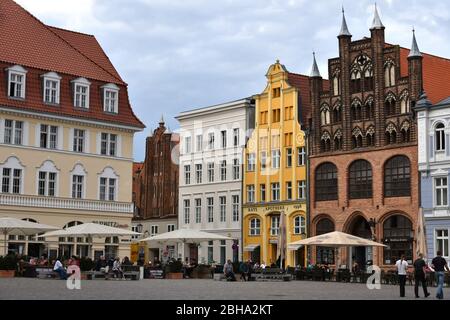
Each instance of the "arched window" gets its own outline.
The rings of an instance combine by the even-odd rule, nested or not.
[[[331,123],[330,114],[330,110],[328,105],[323,105],[321,109],[321,126],[328,125]]]
[[[358,70],[353,70],[351,74],[351,92],[353,93],[357,93],[361,92],[361,72]]]
[[[365,91],[373,91],[374,87],[374,83],[372,66],[373,65],[369,64],[365,71],[364,76],[364,87]]]
[[[397,156],[387,161],[384,167],[384,197],[403,197],[411,195],[411,169],[410,160],[405,156]]]
[[[333,108],[333,119],[334,123],[338,123],[342,121],[342,113],[341,111],[342,107],[340,102],[339,102],[335,104]]]
[[[327,152],[331,151],[331,138],[329,133],[328,132],[324,132],[321,138],[321,148],[322,152]]]
[[[358,121],[362,119],[362,108],[361,103],[359,100],[355,100],[352,104],[351,111],[351,117],[352,121]]]
[[[72,237],[59,237],[59,255],[67,258],[73,255],[76,255],[80,257],[84,257],[89,256],[89,239],[86,237]],[[77,221],[71,221],[62,228],[65,229],[79,225],[83,224],[83,222]]]
[[[397,141],[397,130],[394,124],[392,123],[390,123],[386,129],[385,138],[386,145],[395,144]]]
[[[383,225],[383,235],[384,243],[388,246],[384,248],[384,264],[392,264],[403,255],[407,258],[405,259],[412,262],[413,256],[413,236],[412,223],[407,217],[400,215],[394,215],[385,221]]]
[[[0,164],[0,192],[3,193],[22,194],[24,189],[24,170],[25,168],[20,161],[16,156],[9,156],[5,162]]]
[[[442,123],[438,123],[436,126],[435,132],[436,140],[436,151],[445,151],[446,147],[445,128],[444,124]]]
[[[260,230],[261,226],[260,219],[256,218],[254,218],[250,220],[249,230],[249,234],[252,236],[260,235]]]
[[[401,114],[406,114],[411,112],[410,100],[409,95],[407,91],[406,91],[401,95],[400,102],[400,108]]]
[[[334,150],[339,151],[337,150],[342,150],[343,146],[342,137],[343,136],[341,130],[339,130],[335,133],[334,138]]]
[[[304,216],[296,216],[294,219],[294,234],[298,235],[302,234],[306,234],[306,220]]]
[[[336,73],[334,77],[332,78],[333,92],[334,96],[338,96],[340,93],[340,78],[339,73]]]
[[[316,168],[315,179],[315,195],[316,201],[323,201],[338,200],[338,181],[337,168],[334,164],[330,163],[325,163]]]
[[[316,250],[316,262],[322,264],[328,263],[329,264],[334,264],[334,248],[328,247],[317,247]],[[335,231],[335,227],[333,222],[329,219],[327,218],[323,218],[317,223],[316,228],[316,235],[320,235],[328,233]]]
[[[366,142],[368,147],[372,147],[375,146],[375,129],[373,126],[369,128],[366,133]]]
[[[410,137],[410,123],[407,121],[405,121],[402,125],[401,130],[402,142],[405,143],[410,142],[411,138]]]
[[[365,118],[368,119],[374,119],[375,117],[374,105],[374,101],[373,97],[371,97],[366,101],[365,106]]]
[[[350,165],[349,172],[349,193],[350,199],[363,199],[372,198],[372,181],[373,177],[372,172],[372,168],[371,164],[367,161],[363,160],[357,160]]]
[[[391,93],[390,92],[385,101],[385,112],[386,116],[389,116],[394,115],[397,113],[396,110],[396,100],[395,96]]]
[[[363,136],[362,132],[360,128],[355,128],[352,133],[352,148],[354,149],[363,147]]]
[[[388,60],[385,64],[385,85],[386,87],[390,87],[395,86],[396,82],[396,78],[395,65],[393,61],[392,60]]]

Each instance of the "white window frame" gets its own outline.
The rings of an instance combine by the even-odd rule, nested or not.
[[[57,73],[53,72],[49,72],[41,76],[42,77],[43,85],[43,102],[47,104],[54,105],[59,105],[60,103],[60,89],[61,85],[60,85],[62,77],[60,77]],[[47,82],[53,83],[57,83],[55,89],[53,86],[49,87]],[[55,102],[51,101],[52,95],[53,91],[54,93]],[[50,100],[47,100],[47,91],[49,91],[49,94]]]
[[[287,181],[286,184],[286,200],[293,200],[293,192],[292,183],[291,181]]]
[[[102,172],[98,175],[98,199],[101,201],[117,201],[118,198],[119,178],[115,171],[112,167],[109,166],[104,168]],[[105,189],[104,194],[105,199],[102,199],[102,182],[101,184],[102,179],[106,179]],[[111,198],[111,186],[113,186],[114,190],[114,194]],[[113,181],[115,185],[111,185],[111,181]]]
[[[74,107],[84,109],[89,109],[90,105],[90,88],[91,82],[84,78],[79,78],[72,81],[73,87],[73,103]],[[85,88],[86,92],[85,93],[81,92],[78,92],[78,88]],[[82,97],[85,96],[85,104],[83,107],[82,102]],[[78,106],[77,104],[78,94],[79,95]]]
[[[175,224],[168,224],[167,227],[167,232],[170,232],[175,231]]]
[[[306,161],[306,152],[305,147],[298,147],[297,150],[297,166],[304,166]]]
[[[271,201],[274,202],[276,201],[280,201],[280,183],[276,182],[277,183],[271,183]]]
[[[25,122],[20,120],[6,119],[4,119],[4,122],[3,143],[7,144],[16,145],[24,145],[25,126]],[[10,141],[8,142],[6,141],[7,137],[7,130],[11,130],[11,132],[9,136]],[[12,125],[11,128],[7,128],[6,124],[8,120],[8,122],[10,121]],[[20,130],[17,126],[18,123],[21,123],[21,127]],[[20,143],[16,140],[20,139]],[[18,138],[18,133],[20,133],[19,137]]]
[[[306,181],[304,180],[299,180],[301,181],[297,181],[297,199],[300,200],[306,200]]]
[[[104,156],[116,157],[118,153],[118,139],[119,139],[117,134],[108,133],[104,132],[100,132],[100,154]],[[104,150],[103,145],[106,144],[106,148]],[[115,141],[112,140],[112,137],[115,137]],[[114,151],[112,155],[111,153],[112,148]],[[106,135],[106,139],[104,139],[104,135]],[[105,150],[105,153],[102,151]],[[111,147],[114,146],[114,148]]]
[[[280,162],[281,158],[280,149],[274,149],[276,150],[272,150],[272,169],[279,169],[280,167]]]
[[[279,235],[280,223],[280,216],[276,215],[277,216],[272,216],[271,219],[270,235],[273,236],[277,236]]]
[[[195,172],[196,182],[197,184],[201,184],[203,180],[203,165],[201,164],[195,164]]]
[[[221,196],[219,197],[220,209],[220,222],[226,222],[226,214],[227,200],[226,196]]]
[[[239,128],[234,128],[233,131],[233,145],[234,147],[238,147],[240,143],[240,132]]]
[[[59,132],[60,128],[58,126],[52,125],[43,124],[39,124],[39,147],[44,149],[57,150],[59,147]],[[42,137],[41,139],[42,134],[46,134],[47,136],[46,137],[45,146],[42,145]],[[53,147],[51,147],[52,139],[52,137],[54,137],[54,141],[55,143]],[[56,132],[52,133],[52,129],[55,129],[56,127]],[[46,132],[43,132],[42,128],[45,128]]]
[[[192,151],[192,147],[191,149],[192,145],[191,136],[185,136],[184,139],[184,153],[187,154],[191,153]]]
[[[435,144],[436,152],[444,152],[446,149],[446,142],[445,125],[442,123],[438,123],[437,125],[436,123],[435,135],[435,139],[436,143]],[[437,128],[438,125],[442,125],[441,124],[445,126],[441,128]],[[438,138],[439,136],[439,140]]]
[[[288,168],[292,168],[293,164],[293,157],[292,148],[286,148],[286,167]]]
[[[25,99],[26,97],[26,76],[28,71],[21,66],[20,65],[16,65],[6,69],[8,73],[8,90],[7,94],[9,98],[16,99]],[[20,82],[14,82],[21,85],[20,90],[20,94],[16,96],[17,91],[17,86],[16,88],[14,97],[10,95],[10,94],[12,82],[12,75],[22,77],[22,81]]]
[[[227,164],[226,160],[222,160],[220,165],[221,181],[226,181],[227,179]]]
[[[101,87],[103,91],[103,108],[104,112],[117,114],[118,112],[119,100],[119,93],[120,89],[117,85],[110,83]],[[115,95],[115,98],[111,98],[111,94]],[[113,100],[113,102],[111,105],[111,100]],[[110,95],[108,98],[108,94]]]
[[[185,185],[190,185],[191,183],[191,166],[189,165],[184,165],[184,171]]]
[[[208,148],[209,150],[213,150],[215,147],[215,137],[214,132],[210,132],[209,134],[208,132]]]
[[[86,188],[87,172],[82,164],[78,163],[77,163],[72,170],[70,176],[70,180],[69,182],[70,186],[69,191],[70,189],[70,198],[75,199],[85,199],[86,193]],[[81,194],[81,198],[74,197],[74,186],[73,177],[75,176],[81,176],[83,177]]]
[[[449,250],[450,241],[449,237],[450,233],[449,229],[441,228],[443,229],[437,228],[434,231],[434,256],[438,255],[437,254],[438,248],[437,242],[440,241],[446,241],[446,248],[445,246],[445,242],[443,242],[442,256],[446,259],[450,259],[450,248]],[[439,231],[446,232],[448,236],[438,236],[438,232],[441,232]],[[444,251],[446,250],[447,252]]]
[[[37,169],[36,176],[36,195],[40,196],[53,197],[58,197],[59,195],[59,171],[53,161],[49,160],[47,160],[42,164],[40,168]],[[39,187],[40,178],[40,174],[41,172],[46,174],[45,179],[44,192],[43,196],[39,194],[40,185]],[[55,174],[54,189],[54,194],[52,195],[49,194],[50,186],[50,182],[49,178],[50,174],[51,173]]]
[[[4,163],[0,164],[0,193],[17,194],[23,194],[24,190],[25,171],[25,167],[23,166],[18,158],[14,156],[10,156]],[[10,169],[10,173],[8,181],[8,192],[3,192],[4,182],[3,169]],[[16,180],[15,173],[16,170],[20,170],[19,185],[18,184],[19,192],[14,192],[15,178]]]
[[[248,154],[247,155],[247,172],[254,172],[256,169],[256,157],[255,153],[250,153]]]
[[[247,185],[247,202],[250,203],[254,203],[255,201],[255,185]]]
[[[249,222],[249,236],[259,236],[261,233],[261,220],[258,218],[251,218]]]
[[[294,228],[293,233],[296,235],[306,234],[306,220],[304,216],[300,215],[299,215],[295,217],[294,218]]]
[[[233,165],[232,169],[233,175],[233,180],[239,180],[240,178],[240,162],[238,158],[234,158],[236,159],[233,159]]]
[[[207,200],[207,219],[208,223],[213,223],[214,221],[214,198],[212,197],[208,197]]]
[[[150,236],[154,236],[158,234],[159,230],[159,226],[157,225],[151,225],[150,234]]]
[[[240,212],[239,203],[239,195],[232,195],[232,221],[234,222],[238,222],[239,220],[239,210]]]
[[[267,191],[266,184],[260,184],[260,198],[261,202],[266,202],[267,198]],[[264,193],[264,197],[262,196]]]
[[[435,207],[448,207],[448,177],[436,177],[432,180],[434,180],[434,193],[433,191],[434,197],[434,203]],[[441,201],[439,204],[438,201],[438,192],[440,195]],[[444,183],[445,180],[445,185]]]
[[[261,170],[266,170],[267,168],[267,151],[261,151],[260,157],[261,159]]]
[[[202,219],[201,220],[202,212],[201,214],[202,208],[202,200],[201,198],[197,198],[194,200],[195,206],[195,222],[196,224],[200,224]]]
[[[208,182],[214,182],[215,176],[215,163],[213,162],[209,162],[207,165],[207,170]]]
[[[184,220],[184,224],[190,224],[190,199],[184,199],[183,202],[183,210]]]
[[[196,151],[199,152],[203,151],[203,135],[199,134],[201,135],[196,135]]]
[[[87,130],[83,129],[74,128],[73,131],[72,151],[74,152],[81,153],[85,153],[86,151],[86,144],[87,134]],[[77,137],[76,134],[78,132],[83,132],[83,136],[82,138],[78,135]],[[82,150],[80,152],[80,146]],[[80,141],[81,139],[81,144],[79,143]]]
[[[222,130],[221,133],[221,146],[223,149],[227,148],[227,130]]]

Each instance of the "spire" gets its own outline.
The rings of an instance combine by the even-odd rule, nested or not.
[[[409,54],[408,58],[418,57],[422,57],[422,55],[418,47],[417,40],[416,42],[415,31],[413,27],[413,38],[412,43],[411,50]]]
[[[342,9],[342,24],[341,29],[339,35],[340,36],[352,36],[348,29],[348,28],[345,16],[345,11],[343,6]]]
[[[377,5],[375,2],[375,7],[374,18],[372,24],[371,30],[376,29],[380,29],[384,28],[384,26],[380,18],[377,7]]]
[[[310,72],[310,77],[321,77],[321,75],[316,61],[315,52],[313,52],[313,63],[311,73]]]
[[[164,119],[163,114],[162,114],[159,122],[160,126],[163,126],[165,123]]]

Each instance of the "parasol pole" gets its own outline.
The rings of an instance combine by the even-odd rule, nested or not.
[[[3,233],[4,233],[4,255],[6,256],[8,252],[7,237],[7,230],[5,229]]]

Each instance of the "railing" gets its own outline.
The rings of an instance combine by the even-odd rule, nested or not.
[[[0,194],[0,205],[13,206],[35,207],[42,208],[65,209],[96,211],[123,213],[128,213],[132,214],[134,211],[133,203],[114,202],[79,199],[45,197],[21,195],[9,194]]]

